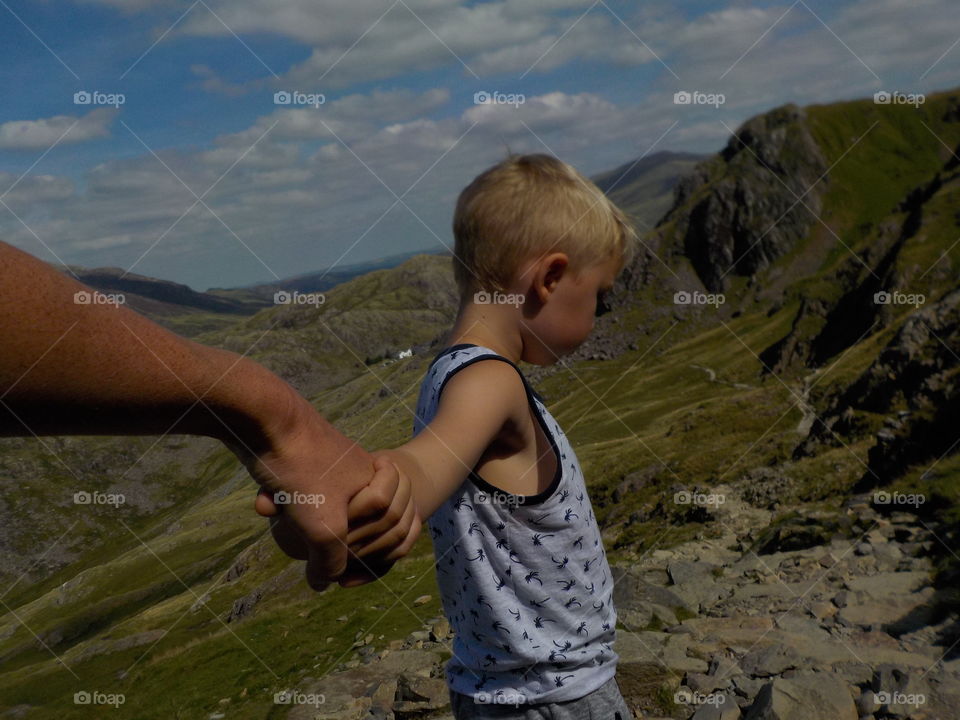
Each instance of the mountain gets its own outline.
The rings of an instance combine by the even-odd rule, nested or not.
[[[658,719],[724,716],[825,719],[951,718],[960,695],[960,559],[960,443],[956,438],[960,283],[960,90],[929,95],[919,108],[857,100],[827,105],[777,107],[740,125],[722,151],[701,161],[674,188],[671,201],[619,279],[606,313],[585,345],[553,367],[523,367],[572,442],[584,471],[614,576],[618,614],[618,682],[629,703]],[[230,453],[203,438],[169,437],[3,439],[0,471],[11,491],[0,496],[0,569],[8,612],[0,621],[0,712],[15,717],[94,718],[91,708],[71,701],[78,691],[125,694],[118,717],[450,718],[440,663],[450,656],[449,625],[442,619],[429,532],[381,583],[314,594],[304,584],[302,564],[281,556],[252,510],[253,484]],[[198,337],[205,343],[247,352],[295,384],[338,428],[370,450],[407,441],[419,382],[456,310],[449,256],[419,256],[332,287],[319,305],[276,305]],[[641,207],[652,190],[626,181],[606,188],[626,207]],[[76,505],[74,492],[123,493],[122,505]]]
[[[410,252],[395,255],[368,262],[342,266],[283,279],[277,282],[237,288],[212,288],[205,292],[198,292],[182,284],[127,272],[119,268],[85,268],[71,265],[67,270],[59,268],[90,287],[106,294],[122,294],[127,305],[162,325],[183,335],[193,338],[205,333],[230,327],[238,320],[275,305],[274,297],[277,292],[321,293],[353,279],[377,270],[393,268],[423,252]],[[444,247],[435,254],[450,255]]]
[[[633,217],[641,230],[652,228],[672,205],[674,189],[681,179],[693,171],[696,165],[707,156],[697,154],[662,151],[638,159],[591,178],[615,203]]]
[[[229,296],[233,293],[243,291],[271,300],[274,293],[281,290],[308,293],[323,292],[362,275],[378,270],[393,268],[418,255],[427,254],[445,255],[450,252],[442,246],[431,251],[418,250],[387,256],[376,260],[352,264],[338,265],[334,267],[282,279],[278,281],[259,284],[239,289],[226,289],[212,288],[208,292]]]
[[[278,292],[323,293],[356,278],[376,271],[394,268],[419,255],[451,256],[450,249],[440,246],[431,251],[410,251],[360,263],[346,264],[265,283],[236,288],[211,288],[204,292],[195,291],[185,285],[126,272],[118,268],[87,269],[71,265],[70,270],[81,282],[104,293],[123,293],[130,307],[180,334],[193,338],[205,333],[230,327],[238,319],[274,305],[274,297]],[[684,175],[690,172],[702,156],[685,153],[661,152],[629,163],[592,178],[639,221],[642,227],[651,226],[669,208],[673,189]]]
[[[253,314],[269,304],[265,299],[239,293],[225,296],[195,291],[186,285],[127,272],[119,268],[102,268],[88,269],[71,265],[65,272],[70,274],[84,284],[105,294],[122,294],[126,305],[174,331],[189,336],[219,328],[227,327],[240,317]]]

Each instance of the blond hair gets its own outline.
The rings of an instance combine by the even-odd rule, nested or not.
[[[637,235],[628,217],[592,182],[567,163],[547,154],[510,155],[478,176],[460,193],[454,215],[454,274],[462,298],[477,290],[506,291],[524,262],[554,252],[567,253],[574,273],[613,257],[620,257],[625,264],[632,256]]]

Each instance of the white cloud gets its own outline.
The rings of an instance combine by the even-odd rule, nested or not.
[[[548,70],[575,59],[592,59],[632,65],[653,61],[655,57],[601,4],[582,16],[594,3],[587,0],[562,0],[542,2],[508,0],[467,5],[459,0],[410,0],[390,6],[379,0],[355,0],[348,5],[331,1],[295,0],[278,4],[269,0],[210,0],[211,13],[197,6],[171,34],[226,37],[233,33],[278,33],[312,48],[307,59],[288,68],[272,68],[282,78],[274,84],[281,86],[340,88],[356,83],[383,80],[412,72],[446,66],[463,67],[464,74],[522,73],[536,64],[536,70]],[[216,92],[238,92],[238,86],[220,80],[215,71],[203,65],[195,71],[204,78],[204,87]],[[248,84],[248,88],[260,87],[268,77]]]
[[[27,176],[6,199],[42,238],[79,265],[130,265],[156,241],[139,272],[161,274],[161,268],[176,267],[177,278],[203,288],[214,259],[232,258],[239,269],[208,284],[229,285],[267,277],[269,272],[230,234],[234,232],[278,275],[288,275],[332,263],[354,241],[380,255],[449,239],[450,216],[457,193],[478,172],[503,157],[504,152],[554,152],[590,174],[662,149],[717,150],[732,129],[750,116],[789,101],[805,104],[870,95],[880,84],[906,90],[956,39],[947,0],[860,0],[822,12],[829,31],[800,4],[763,36],[791,5],[788,1],[761,8],[741,3],[714,12],[685,14],[680,3],[643,2],[623,17],[630,31],[599,5],[564,35],[590,2],[578,0],[521,0],[465,4],[452,0],[406,0],[412,9],[477,73],[521,73],[537,62],[526,84],[506,77],[485,84],[488,90],[528,93],[524,105],[472,105],[473,88],[437,87],[424,91],[390,88],[349,94],[315,108],[275,107],[242,130],[217,137],[210,148],[158,152],[163,161],[198,195],[215,185],[204,200],[230,229],[200,205],[179,220],[196,198],[152,155],[107,161],[87,173],[82,194],[65,177]],[[390,4],[365,0],[336,5],[318,1],[209,0],[210,6],[236,33],[278,33],[313,48],[310,57],[291,68],[274,68],[283,78],[277,83],[268,75],[244,86],[223,82],[212,67],[197,64],[192,71],[210,92],[229,95],[256,90],[270,96],[278,88],[311,92],[438,67],[462,69],[458,60],[400,3],[324,78],[320,79]],[[643,66],[634,89],[613,81],[608,96],[585,75],[575,83],[583,61],[615,74]],[[199,4],[175,31],[201,36],[229,36],[229,31]],[[680,89],[725,93],[727,102],[720,109],[673,105],[673,91]],[[927,83],[954,84],[960,58],[959,45],[928,76]],[[0,229],[26,246],[37,242],[0,207]],[[65,129],[59,117],[23,130],[45,148],[51,132]],[[398,204],[366,235],[377,219],[416,181],[405,199],[427,227]],[[534,74],[561,67],[570,69],[552,85]],[[663,68],[632,32],[648,44],[680,79]],[[0,192],[17,178],[0,175]],[[90,114],[83,129],[98,135]],[[680,121],[657,145],[653,143],[676,121]],[[853,53],[882,78],[879,82]],[[110,125],[100,115],[101,133]]]
[[[31,202],[59,201],[70,197],[74,191],[74,184],[69,179],[50,175],[28,175],[22,178],[9,173],[0,172],[0,194],[7,203],[16,204]]]
[[[520,110],[529,128],[487,106],[471,107],[461,114],[436,120],[419,116],[418,108],[446,103],[447,91],[419,93],[375,91],[330,104],[331,120],[347,124],[352,117],[368,134],[348,133],[353,154],[334,141],[307,155],[292,136],[313,140],[313,132],[288,124],[279,135],[267,134],[252,151],[237,142],[237,136],[257,138],[281,112],[257,120],[244,132],[224,137],[217,147],[202,151],[159,150],[163,164],[151,155],[107,161],[89,171],[82,194],[65,181],[45,199],[22,192],[10,206],[29,221],[30,227],[67,261],[88,266],[133,264],[147,248],[156,243],[136,272],[161,274],[157,268],[212,249],[245,265],[245,276],[210,284],[229,285],[266,277],[270,274],[232,234],[231,230],[281,277],[333,262],[395,202],[394,196],[417,184],[404,200],[427,225],[422,224],[400,204],[358,246],[400,250],[450,241],[449,220],[456,195],[476,173],[501,158],[507,145],[516,151],[545,152],[541,139],[563,157],[578,164],[585,147],[591,163],[615,164],[646,149],[632,150],[626,139],[649,134],[637,129],[650,109],[620,108],[592,94],[531,96]],[[204,287],[211,268],[188,262],[177,279]],[[23,227],[1,216],[14,241],[31,248],[36,242]],[[203,200],[229,228],[201,205],[180,219],[196,199],[164,164],[198,195],[217,183]],[[641,144],[651,143],[663,127]],[[607,145],[605,157],[596,145]]]
[[[47,149],[59,140],[60,144],[80,143],[93,139],[110,136],[110,125],[118,112],[113,108],[98,108],[81,117],[63,115],[33,120],[11,121],[0,125],[0,148],[16,150]]]
[[[207,7],[197,4],[169,34],[227,38],[235,34],[278,34],[311,48],[308,58],[289,67],[273,67],[279,81],[268,74],[242,85],[225,81],[210,66],[198,65],[193,68],[207,90],[228,95],[285,85],[321,91],[442,67],[462,68],[464,74],[523,74],[535,65],[534,72],[544,72],[576,62],[593,61],[628,68],[662,61],[666,68],[658,83],[721,82],[719,75],[737,63],[727,79],[733,88],[764,96],[766,89],[800,91],[810,83],[823,89],[861,81],[878,82],[850,51],[881,77],[909,68],[917,79],[956,39],[956,25],[945,20],[955,13],[954,0],[862,0],[829,6],[814,1],[798,5],[785,1],[765,7],[731,2],[730,7],[707,12],[655,0],[630,6],[628,13],[615,3],[594,5],[590,0],[498,0],[468,4],[463,0],[407,0],[390,5],[382,0],[283,0],[209,0]],[[135,10],[166,6],[166,2],[98,0]],[[759,87],[748,66],[768,68]],[[784,71],[788,87],[773,87]],[[829,24],[829,30],[812,14],[810,8]],[[186,7],[171,10],[171,22]],[[833,68],[826,78],[821,74],[825,66]],[[170,29],[161,23],[157,35]]]
[[[232,147],[247,147],[268,131],[271,140],[335,140],[335,135],[347,142],[369,136],[385,125],[420,117],[446,105],[450,99],[450,91],[444,88],[437,88],[418,93],[405,89],[391,90],[376,89],[367,94],[351,94],[326,103],[318,107],[296,108],[283,107],[258,119],[254,125],[240,132],[218,137],[216,141],[218,145]]]
[[[237,97],[245,94],[253,88],[240,84],[230,83],[224,80],[211,68],[207,65],[203,64],[194,64],[190,69],[192,73],[201,79],[201,87],[206,90],[213,93],[221,94],[228,97]]]

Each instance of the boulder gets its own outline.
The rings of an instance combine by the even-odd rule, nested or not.
[[[828,673],[804,673],[789,679],[778,678],[764,686],[746,716],[746,720],[858,720],[858,712],[847,684]]]
[[[804,664],[804,660],[793,648],[787,645],[774,645],[752,650],[740,660],[740,666],[746,674],[756,677],[769,677],[781,674],[787,670],[801,668]]]

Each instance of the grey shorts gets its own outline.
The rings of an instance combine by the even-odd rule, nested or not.
[[[510,705],[476,703],[473,697],[450,690],[451,705],[455,720],[633,720],[633,715],[627,706],[620,692],[616,677],[612,677],[605,684],[582,698],[563,702],[549,702],[514,706]]]

